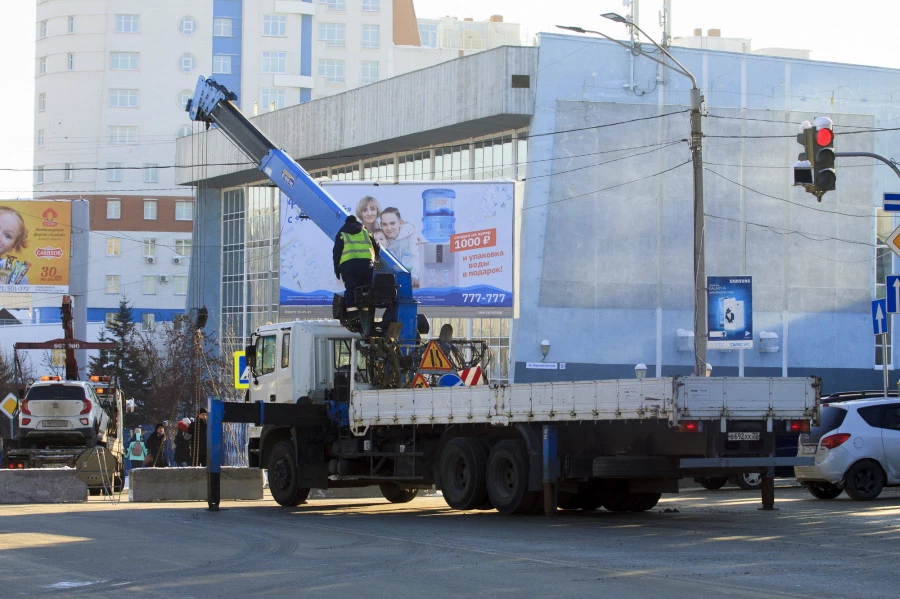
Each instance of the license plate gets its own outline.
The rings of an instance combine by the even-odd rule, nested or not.
[[[727,437],[728,441],[756,441],[760,440],[760,432],[728,432]]]
[[[68,422],[61,420],[47,420],[42,422],[42,428],[68,428]]]
[[[808,455],[815,454],[817,449],[817,445],[802,445],[800,449],[801,455]]]

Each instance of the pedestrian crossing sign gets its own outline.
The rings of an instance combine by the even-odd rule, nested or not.
[[[444,352],[436,341],[430,341],[426,347],[418,370],[432,372],[452,372],[454,369]]]
[[[247,365],[245,351],[234,351],[234,385],[236,389],[245,389],[249,387],[249,369]]]

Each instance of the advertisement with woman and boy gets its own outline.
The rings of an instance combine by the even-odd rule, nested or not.
[[[355,215],[383,249],[389,252],[411,272],[414,296],[423,306],[487,308],[511,308],[513,304],[513,242],[514,186],[513,182],[448,182],[381,184],[349,183],[327,183],[324,189],[350,213]],[[291,310],[284,307],[331,307],[334,293],[343,293],[343,284],[335,278],[332,257],[333,242],[309,219],[297,218],[299,210],[282,194],[281,211],[281,284],[280,303],[285,314],[318,316],[320,311]]]
[[[67,293],[69,289],[69,269],[71,226],[71,203],[63,201],[9,201],[0,203],[0,292],[39,292]]]

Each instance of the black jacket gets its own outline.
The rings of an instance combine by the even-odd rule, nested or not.
[[[189,427],[187,432],[184,434],[184,438],[189,442],[191,449],[191,465],[196,466],[207,466],[207,423],[198,417]]]
[[[358,221],[351,221],[345,223],[335,237],[335,242],[333,250],[333,256],[334,270],[336,277],[340,278],[340,262],[344,247],[344,243],[341,233],[356,234],[362,231],[363,225]],[[380,246],[370,234],[370,239],[374,250],[374,254],[377,258],[380,253]]]
[[[154,431],[148,438],[146,443],[148,455],[153,457],[153,462],[149,465],[157,467],[163,467],[168,465],[164,449],[165,436],[160,436]]]
[[[174,458],[177,465],[184,463],[190,464],[191,460],[191,449],[189,441],[184,438],[184,432],[179,428],[174,441]]]

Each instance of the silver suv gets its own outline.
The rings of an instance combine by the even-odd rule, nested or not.
[[[21,443],[29,445],[82,445],[93,446],[100,442],[104,442],[109,424],[109,418],[91,384],[87,382],[66,380],[45,376],[30,387],[25,398],[20,404],[18,437]]]

